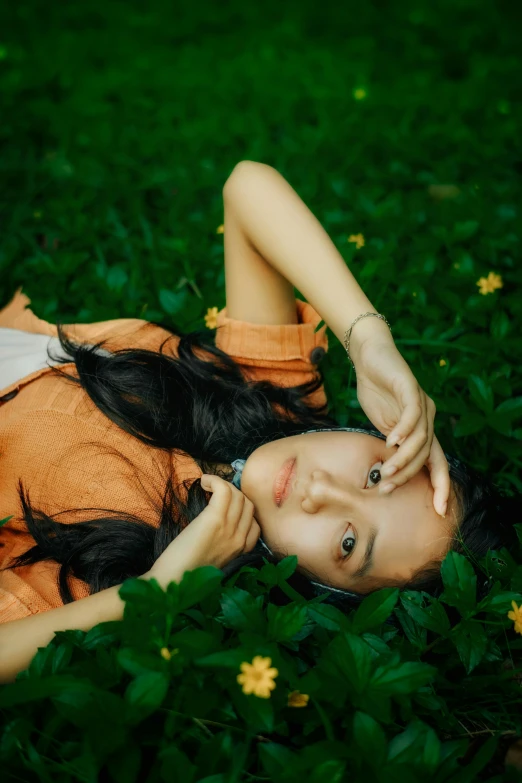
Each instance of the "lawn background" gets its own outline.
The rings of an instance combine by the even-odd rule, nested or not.
[[[396,343],[424,389],[437,402],[436,432],[444,449],[493,474],[503,489],[521,492],[522,424],[520,219],[522,160],[520,141],[522,84],[520,48],[521,6],[506,2],[396,0],[392,3],[239,2],[198,4],[80,1],[61,4],[32,0],[0,7],[0,307],[22,284],[36,314],[52,322],[88,322],[128,316],[164,320],[187,330],[203,328],[207,308],[225,306],[222,186],[236,163],[244,158],[271,164],[283,174],[322,223],[375,307],[389,319]],[[368,423],[356,401],[354,380],[342,346],[330,331],[330,352],[322,364],[333,415],[343,424]],[[502,288],[481,295],[477,282],[492,272],[501,277]],[[435,185],[456,185],[458,196],[436,198]],[[358,250],[347,238],[362,232],[366,244]]]

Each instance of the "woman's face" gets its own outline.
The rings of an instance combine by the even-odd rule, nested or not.
[[[424,467],[408,482],[385,496],[378,493],[379,476],[377,472],[399,447],[386,448],[386,441],[370,434],[335,431],[300,434],[273,441],[256,449],[244,464],[240,490],[255,504],[254,516],[261,528],[261,537],[270,549],[298,556],[298,570],[307,569],[317,581],[365,594],[388,580],[408,581],[416,570],[434,559],[443,559],[449,548],[456,525],[457,499],[452,485],[446,519],[438,515],[433,506],[433,490],[428,469]],[[297,458],[290,493],[278,508],[273,495],[274,480],[288,458]],[[362,574],[367,548],[374,541],[370,563]]]

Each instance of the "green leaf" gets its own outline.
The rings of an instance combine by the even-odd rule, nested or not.
[[[239,711],[250,731],[264,733],[272,733],[274,729],[274,707],[273,698],[261,698],[253,694],[246,695],[241,691],[238,682],[234,685],[237,690],[235,696],[235,702]]]
[[[276,568],[278,579],[279,579],[278,583],[279,585],[281,581],[286,580],[295,572],[297,565],[298,559],[296,555],[291,555],[284,558],[276,564]]]
[[[142,763],[142,751],[139,745],[133,744],[120,749],[113,753],[107,761],[107,766],[112,778],[120,783],[137,783],[139,770]],[[177,778],[171,778],[172,783],[177,783]]]
[[[167,675],[161,672],[152,672],[140,675],[130,683],[125,692],[124,696],[129,705],[139,709],[141,718],[144,714],[149,714],[159,708],[163,702],[167,693],[169,685],[169,679]]]
[[[157,760],[160,761],[159,770],[161,780],[171,783],[193,783],[196,777],[197,768],[189,759],[185,752],[172,743],[166,743],[162,749]],[[118,772],[115,768],[113,776],[113,780],[118,780]]]
[[[100,646],[107,647],[116,643],[121,637],[121,621],[108,621],[100,623],[92,628],[86,633],[82,646],[85,650],[95,649]]]
[[[328,630],[334,631],[343,629],[348,630],[350,626],[347,616],[336,607],[330,604],[308,604],[306,607],[310,619]]]
[[[493,412],[494,402],[493,392],[490,386],[479,376],[472,374],[468,376],[468,387],[472,397],[476,404],[484,413],[488,414]]]
[[[390,743],[388,761],[398,765],[414,764],[417,768],[420,764],[425,768],[425,772],[430,773],[434,772],[439,764],[441,752],[441,744],[433,729],[418,719],[414,719],[403,732],[395,736]]]
[[[354,633],[360,633],[380,625],[390,616],[397,602],[399,595],[399,588],[388,587],[376,591],[367,596],[358,607],[352,622],[352,629]]]
[[[297,754],[279,744],[271,742],[264,742],[258,744],[258,749],[259,755],[266,773],[271,776],[279,776],[285,769],[292,769],[298,758]]]
[[[164,600],[164,592],[158,583],[156,579],[129,578],[124,581],[118,592],[119,597],[126,602],[134,603],[150,607],[151,603],[157,603],[158,600]]]
[[[341,632],[330,644],[323,655],[323,660],[332,662],[357,694],[362,694],[366,689],[370,680],[371,665],[371,656],[367,645],[360,637],[348,632]]]
[[[176,293],[166,289],[161,289],[159,292],[159,298],[161,307],[168,315],[174,315],[180,312],[186,303],[187,297],[187,292],[185,287]]]
[[[511,578],[510,587],[513,590],[519,593],[522,593],[522,565],[517,567]]]
[[[483,627],[478,621],[468,620],[470,621],[463,621],[452,630],[451,637],[457,649],[460,658],[465,667],[468,674],[480,663],[486,651],[487,645],[487,637]]]
[[[513,419],[510,415],[506,416],[494,412],[487,418],[487,425],[492,429],[507,437],[513,437],[513,427],[512,423]]]
[[[495,408],[495,413],[515,419],[522,417],[522,396],[517,396],[504,401]]]
[[[119,292],[125,286],[128,281],[128,273],[124,266],[113,266],[108,269],[105,279],[108,288],[115,292]]]
[[[468,221],[457,222],[454,227],[453,232],[453,239],[458,242],[466,240],[472,237],[477,231],[479,227],[478,221],[472,220],[466,220]]]
[[[472,567],[468,560],[462,555],[453,551],[449,551],[441,565],[441,573],[444,584],[444,592],[440,599],[448,604],[457,608],[461,614],[465,614],[471,611],[475,608],[476,600],[476,585],[477,579]]]
[[[237,630],[245,630],[254,631],[265,634],[267,622],[262,612],[260,602],[249,593],[237,587],[231,588],[224,588],[221,598],[221,606],[226,622],[228,626]]]
[[[514,601],[519,605],[522,601],[522,596],[521,592],[505,591],[494,595],[490,594],[483,599],[476,607],[481,611],[487,611],[496,613],[503,615],[512,609],[511,603]]]
[[[303,627],[307,619],[307,611],[305,605],[289,604],[281,607],[269,604],[267,609],[268,623],[268,628],[267,635],[269,640],[279,642],[290,641]]]
[[[407,694],[412,693],[435,678],[437,671],[435,667],[419,662],[406,662],[393,665],[386,665],[378,667],[375,671],[371,679],[370,684],[371,689],[378,692],[381,695],[390,695]]]
[[[339,759],[326,759],[313,767],[310,778],[309,777],[310,783],[343,783],[346,779],[345,775],[346,769],[346,763]]]
[[[431,603],[425,608],[413,602],[407,594],[401,596],[401,602],[405,610],[412,619],[422,627],[445,636],[449,633],[450,627],[450,623],[444,608],[437,599],[433,599]]]
[[[270,587],[272,587],[278,584],[278,577],[276,564],[270,563],[265,563],[257,572],[256,576],[258,581]],[[256,569],[252,569],[252,573],[256,573]]]
[[[371,716],[363,712],[356,712],[353,721],[353,740],[357,754],[361,753],[367,762],[374,768],[379,769],[384,766],[387,757],[388,745],[386,735],[379,723]]]
[[[223,578],[223,572],[219,569],[210,565],[195,568],[194,570],[184,572],[181,582],[179,583],[178,602],[179,611],[182,611],[202,601],[209,596],[219,595],[221,588],[221,582]]]
[[[0,521],[0,527],[1,527],[6,524],[9,520],[13,518],[13,515],[11,515],[1,520]]]
[[[499,737],[493,736],[487,739],[474,756],[471,763],[459,769],[451,778],[447,779],[447,783],[476,783],[478,773],[481,772],[491,759],[497,748]]]
[[[508,316],[504,310],[495,310],[491,318],[490,331],[493,338],[498,341],[502,340],[509,333],[510,327],[510,321]]]
[[[117,652],[117,659],[119,664],[123,670],[134,676],[139,676],[146,673],[157,672],[161,665],[162,660],[159,656],[159,652],[155,653],[139,650],[129,647],[121,647]]]
[[[427,634],[426,629],[417,623],[415,621],[402,607],[396,607],[395,612],[408,639],[413,646],[419,649],[423,649],[427,643]]]
[[[32,677],[3,685],[0,691],[0,709],[4,709],[18,705],[38,701],[48,697],[54,698],[65,692],[73,695],[79,699],[82,693],[86,696],[92,693],[92,683],[86,679],[80,679],[71,675],[60,674],[48,676],[43,679]]]
[[[479,565],[484,568],[488,576],[490,576],[504,584],[506,584],[517,567],[517,562],[505,546],[498,550],[489,549],[484,557],[479,561]],[[499,591],[500,588],[496,588],[495,593]]]
[[[236,670],[239,674],[241,663],[246,662],[251,663],[251,661],[242,649],[232,649],[221,651],[194,659],[193,664],[206,668],[218,668]]]
[[[371,633],[366,632],[360,635],[368,645],[370,654],[373,659],[381,657],[388,658],[396,653],[392,653],[387,643],[381,637]]]
[[[191,658],[198,656],[200,657],[213,652],[219,644],[219,641],[215,634],[196,628],[185,627],[177,633],[173,634],[169,644],[169,648],[174,649],[178,648],[178,650]]]
[[[476,413],[467,413],[460,417],[453,431],[453,435],[457,438],[472,434],[484,430],[487,424],[486,418],[480,414]]]
[[[322,319],[315,328],[314,330],[314,334],[318,332],[325,323],[324,319],[323,321]]]
[[[198,780],[198,783],[228,783],[230,776],[223,773],[217,773]]]

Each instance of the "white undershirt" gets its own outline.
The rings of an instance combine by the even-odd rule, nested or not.
[[[24,378],[35,371],[59,364],[59,362],[50,358],[47,353],[48,346],[52,357],[63,357],[73,362],[72,357],[62,349],[58,338],[46,335],[32,333],[16,329],[0,327],[0,390]],[[104,349],[97,349],[106,356],[111,354]]]

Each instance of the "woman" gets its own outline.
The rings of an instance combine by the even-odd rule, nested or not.
[[[179,335],[166,325],[126,319],[61,327],[44,322],[24,307],[30,302],[20,292],[0,313],[1,346],[10,337],[14,357],[4,347],[0,416],[3,461],[0,518],[11,516],[0,532],[3,549],[0,575],[0,652],[2,637],[10,640],[10,663],[0,658],[0,673],[17,670],[60,629],[87,627],[123,615],[117,590],[127,577],[153,575],[166,585],[190,567],[212,562],[229,574],[245,564],[275,562],[287,553],[298,555],[298,569],[289,582],[307,597],[328,589],[332,601],[352,603],[371,590],[390,584],[436,590],[441,561],[450,547],[479,555],[515,541],[511,520],[494,511],[502,500],[488,480],[448,456],[449,464],[433,432],[434,402],[424,394],[395,345],[386,321],[378,316],[319,223],[280,174],[269,166],[245,160],[236,166],[224,187],[227,308],[218,313],[216,347],[200,332]],[[356,371],[359,403],[376,429],[342,428],[328,415],[321,373],[315,367],[328,344],[321,317],[346,346]],[[395,468],[392,494],[383,493],[385,468]],[[274,491],[291,466],[293,471],[284,497]],[[310,303],[294,299],[294,284]]]

